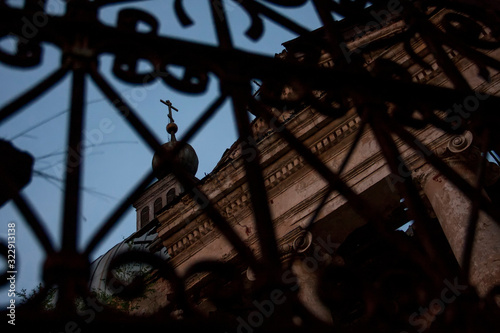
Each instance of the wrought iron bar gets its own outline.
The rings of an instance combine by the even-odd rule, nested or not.
[[[154,175],[152,171],[149,171],[143,178],[125,198],[109,217],[107,217],[101,225],[101,226],[91,239],[84,252],[85,256],[89,256],[92,252],[103,239],[110,233],[113,228],[115,228],[119,220],[122,216],[139,197],[146,188],[154,179]]]
[[[480,216],[480,198],[483,197],[483,189],[485,178],[486,165],[488,162],[486,157],[487,155],[490,140],[489,129],[486,129],[482,134],[482,136],[479,141],[480,143],[480,148],[481,156],[478,164],[476,177],[474,186],[474,192],[470,194],[472,199],[471,203],[471,207],[469,211],[470,215],[468,221],[466,237],[464,244],[464,249],[462,261],[460,263],[463,270],[463,274],[466,279],[469,279],[471,267],[471,260],[476,236],[476,232]]]
[[[430,219],[426,207],[422,201],[419,193],[410,177],[406,177],[403,181],[397,183],[396,186],[399,192],[405,200],[407,207],[408,205],[410,218],[414,220],[419,231],[418,235],[419,239],[427,254],[427,256],[432,263],[432,268],[436,271],[435,284],[441,283],[443,277],[446,276],[443,270],[443,259],[439,255],[434,244],[431,242],[430,233],[428,230],[428,224]],[[392,173],[398,175],[400,166],[397,164],[399,152],[397,147],[390,135],[390,130],[386,125],[386,118],[380,114],[385,111],[380,105],[368,111],[373,124],[372,128],[373,132],[379,144],[382,153]],[[401,161],[403,170],[409,170],[405,163]]]
[[[65,192],[63,212],[62,245],[62,251],[73,253],[77,251],[78,237],[78,221],[80,217],[81,200],[80,191],[82,176],[82,165],[84,161],[83,154],[82,135],[84,127],[85,89],[85,73],[83,69],[79,68],[72,71],[73,73],[71,103],[71,109],[68,127],[68,153],[66,157],[65,172]],[[69,152],[75,152],[71,155]]]
[[[259,238],[259,242],[262,253],[262,260],[265,272],[270,273],[269,278],[280,271],[278,250],[275,232],[268,203],[269,202],[266,188],[265,187],[260,165],[260,153],[257,147],[255,147],[255,156],[252,158],[245,158],[244,163],[246,176],[253,208],[253,213],[256,227]],[[237,89],[233,90],[232,98],[235,117],[240,138],[244,140],[252,137],[252,134],[247,113],[247,109],[246,96],[250,96],[249,91],[250,87],[237,85]],[[257,274],[262,273],[258,270]]]
[[[0,110],[0,122],[5,121],[9,117],[22,108],[26,106],[44,93],[64,78],[68,71],[68,66],[63,66],[58,69],[41,81],[36,85],[24,93],[19,96],[14,100]]]

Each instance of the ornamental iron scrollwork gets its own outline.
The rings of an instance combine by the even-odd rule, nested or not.
[[[5,181],[13,177],[9,169],[0,168],[2,195],[14,202],[45,251],[44,286],[36,296],[18,309],[19,327],[35,324],[40,331],[60,330],[84,320],[84,331],[96,331],[169,328],[173,331],[212,329],[223,332],[236,329],[251,312],[252,304],[269,304],[269,295],[274,295],[273,315],[254,330],[338,331],[417,331],[410,319],[414,310],[440,293],[449,268],[431,241],[432,220],[414,182],[409,177],[395,185],[405,201],[409,217],[415,221],[417,240],[408,241],[407,237],[383,229],[385,218],[375,205],[352,189],[341,177],[364,131],[370,127],[390,170],[396,175],[402,168],[394,135],[418,153],[426,146],[414,136],[412,130],[433,126],[451,135],[472,134],[480,149],[482,174],[488,152],[500,150],[498,133],[500,98],[482,91],[482,103],[466,121],[447,121],[447,109],[475,93],[449,52],[472,63],[482,82],[488,82],[500,67],[500,62],[493,54],[500,46],[500,5],[494,2],[462,0],[437,1],[381,0],[368,1],[330,0],[230,0],[231,5],[238,6],[251,18],[245,37],[256,41],[265,34],[264,22],[270,21],[300,36],[283,56],[271,57],[240,50],[234,47],[226,12],[227,1],[210,0],[211,18],[217,33],[218,45],[212,46],[159,35],[159,21],[152,13],[130,8],[120,10],[116,27],[99,21],[98,12],[106,6],[131,2],[115,0],[68,0],[63,15],[48,14],[45,0],[26,0],[20,9],[0,0],[0,39],[14,38],[17,47],[12,53],[0,48],[0,62],[13,67],[29,69],[43,64],[43,45],[50,44],[62,51],[60,67],[5,105],[0,109],[0,122],[4,122],[45,93],[67,76],[71,76],[70,126],[68,132],[69,150],[79,151],[85,114],[85,82],[90,79],[150,148],[172,161],[172,171],[186,189],[196,189],[196,198],[205,213],[238,254],[234,262],[199,262],[180,277],[168,261],[161,260],[151,253],[129,252],[115,258],[107,275],[109,286],[119,290],[117,297],[129,300],[144,291],[144,283],[149,277],[140,277],[127,284],[113,275],[112,268],[137,262],[151,265],[156,278],[168,281],[173,291],[168,297],[168,305],[152,315],[136,316],[92,301],[95,296],[88,288],[91,253],[154,178],[152,171],[141,178],[136,186],[106,218],[83,251],[77,250],[81,193],[82,157],[79,153],[76,161],[66,160],[61,249],[56,250],[43,222],[17,185]],[[277,133],[328,184],[324,196],[303,232],[307,235],[328,197],[337,190],[368,224],[337,249],[318,278],[319,297],[330,309],[334,322],[330,324],[318,319],[297,297],[296,279],[280,279],[291,268],[282,264],[259,158],[244,161],[244,166],[261,254],[258,258],[247,246],[192,176],[173,158],[227,100],[231,101],[240,139],[252,136],[248,111],[281,129]],[[181,92],[195,94],[206,93],[210,78],[217,77],[220,86],[219,94],[187,131],[173,151],[161,151],[161,144],[142,121],[139,115],[104,77],[99,61],[104,54],[113,56],[111,72],[116,78],[133,85],[151,84],[158,80]],[[307,104],[332,119],[341,118],[353,107],[361,119],[358,132],[338,170],[333,171],[274,116],[274,110],[299,112]],[[495,299],[499,293],[498,286],[480,300],[472,288],[455,291],[462,293],[460,300],[447,305],[447,318],[430,317],[436,324],[427,327],[429,331],[494,331],[499,312]],[[471,185],[436,154],[422,154],[426,161],[448,179],[473,203],[464,265],[458,280],[446,281],[460,286],[467,280],[478,212],[483,210],[498,223],[500,216],[497,206],[481,194],[482,181]],[[415,81],[406,67],[386,58],[367,64],[365,58],[394,45],[400,45],[409,59],[423,70],[432,71],[431,57],[450,83],[450,88]],[[274,8],[278,5],[284,10],[306,4],[314,8],[324,27],[315,31],[309,31]],[[193,21],[182,0],[175,0],[172,8],[182,26],[189,26]],[[216,288],[187,291],[186,282],[192,277],[210,278]],[[307,236],[291,248],[288,257],[295,257],[316,249]],[[397,21],[403,23],[390,34],[365,42],[363,37]],[[55,285],[58,289],[54,310],[41,311],[41,304]],[[208,317],[193,305],[202,298],[219,309]],[[24,31],[24,17],[37,17],[44,22],[28,35]],[[263,83],[259,93],[253,95],[251,85],[255,79]],[[139,62],[147,62],[152,70],[139,72]],[[171,70],[172,66],[183,68],[183,75],[177,76]],[[330,66],[319,65],[326,53],[330,59]],[[288,99],[281,94],[286,87],[294,91]],[[366,249],[354,247],[361,240],[366,240]],[[415,48],[417,41],[426,45],[423,52]],[[430,19],[442,10],[443,14],[437,22]],[[138,31],[139,23],[148,27],[148,32]],[[87,306],[79,309],[77,301],[83,299]],[[374,250],[372,261],[362,259]],[[251,280],[240,273],[251,271]]]

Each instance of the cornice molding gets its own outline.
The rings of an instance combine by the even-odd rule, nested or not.
[[[172,258],[179,258],[172,262],[179,265],[220,235],[210,220],[196,207],[189,205],[192,212],[185,217],[184,213],[190,209],[178,210],[172,218],[177,219],[177,222],[171,220],[161,228],[171,230],[171,232],[160,232],[163,242]],[[336,149],[340,144],[346,142],[356,132],[360,119],[356,116],[351,116],[312,144],[310,148],[317,156],[323,159],[327,164],[349,149],[350,145],[346,145],[332,155],[332,149]],[[242,221],[252,213],[249,197],[245,185],[234,187],[223,197],[226,199],[214,203],[233,226],[237,225],[236,221]],[[266,190],[270,190],[303,168],[305,165],[300,157],[294,157],[281,164],[286,171],[275,171],[265,177]],[[383,155],[378,151],[354,167],[346,171],[342,178],[345,182],[349,182],[383,160]],[[281,225],[286,218],[312,205],[321,198],[323,192],[319,191],[316,195],[294,207],[275,219],[276,225]],[[408,148],[402,154],[410,169],[416,168],[423,163],[421,155],[416,152],[406,153],[412,150]],[[450,138],[445,134],[428,144],[428,148],[437,153],[436,149]],[[416,137],[430,129],[426,128],[412,132]],[[293,183],[300,182],[309,173],[304,173],[300,178],[294,179]],[[252,235],[244,241],[250,245],[255,242]],[[399,139],[395,139],[396,146],[400,148],[405,144]],[[371,131],[366,131],[363,135],[371,135]],[[334,200],[336,196],[332,196],[329,200]],[[280,194],[274,194],[270,199]]]
[[[189,248],[191,249],[190,253],[198,252],[192,246],[197,243],[204,244],[201,240],[210,235],[214,230],[213,223],[197,209],[193,209],[192,212],[199,211],[196,217],[189,215],[182,218],[182,212],[178,210],[174,216],[171,212],[168,226],[166,223],[158,229],[160,237],[164,238],[163,242],[172,258],[176,257]],[[325,136],[316,141],[310,147],[311,151],[320,157],[331,148],[337,145],[355,133],[360,120],[356,115],[353,115],[342,122]],[[229,193],[224,196],[228,201],[224,204],[221,200],[214,203],[228,220],[243,219],[251,214],[249,195],[243,186],[234,187]],[[293,174],[297,173],[304,165],[302,157],[294,157],[283,163],[281,169],[269,174],[265,178],[265,186],[268,191]],[[227,197],[239,190],[240,194],[230,199]],[[160,216],[160,222],[167,220],[164,216]],[[186,227],[187,223],[193,227]],[[172,218],[178,220],[172,222]],[[186,223],[181,220],[190,221]],[[251,243],[250,239],[246,240]]]

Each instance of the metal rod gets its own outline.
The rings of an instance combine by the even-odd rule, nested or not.
[[[17,111],[35,100],[56,84],[65,77],[69,69],[65,66],[63,66],[53,72],[30,89],[24,93],[19,96],[7,105],[3,107],[0,111],[0,123],[7,119]]]
[[[226,16],[224,1],[220,0],[208,0],[210,4],[211,12],[216,31],[218,37],[219,45],[222,49],[233,49],[233,44],[230,33],[228,25],[228,20]]]
[[[20,213],[22,214],[26,222],[35,235],[47,254],[49,255],[55,252],[52,244],[53,244],[41,218],[36,212],[35,210],[22,193],[18,191],[11,178],[8,176],[6,171],[2,164],[0,164],[0,177],[1,183],[6,185],[6,188],[2,189],[7,192],[12,199]]]
[[[76,252],[77,246],[78,222],[80,215],[81,201],[81,195],[80,186],[82,178],[83,154],[82,134],[84,127],[85,89],[85,73],[83,69],[75,69],[73,72],[71,105],[71,110],[68,127],[68,149],[66,158],[64,203],[63,212],[62,247],[63,251],[72,252]]]
[[[464,277],[469,280],[471,268],[471,261],[477,227],[479,221],[480,207],[480,200],[482,196],[484,182],[486,175],[486,166],[488,162],[486,155],[487,154],[491,136],[488,127],[481,133],[480,144],[480,152],[481,150],[480,160],[477,167],[476,180],[474,187],[475,191],[471,194],[472,198],[466,237],[465,239],[464,250],[461,265]]]
[[[250,144],[254,154],[243,159],[244,163],[246,179],[249,189],[257,232],[262,253],[262,261],[265,266],[267,272],[271,273],[276,272],[276,269],[280,269],[276,237],[269,207],[269,202],[267,192],[261,170],[260,161],[260,153],[258,147]],[[247,106],[246,99],[251,96],[250,84],[245,85],[243,84],[241,88],[233,90],[232,101],[239,137],[243,140],[250,140],[253,138],[247,113]]]
[[[425,250],[435,272],[434,277],[434,282],[438,284],[442,282],[442,277],[446,276],[443,269],[442,258],[431,241],[430,234],[428,230],[428,224],[430,219],[428,215],[427,210],[415,186],[411,177],[403,177],[402,181],[395,184],[396,187],[401,196],[405,198],[405,202],[409,210],[409,215],[415,222],[419,231],[418,236]],[[374,114],[371,118],[373,132],[379,144],[381,150],[389,166],[392,173],[398,175],[401,167],[408,170],[403,160],[398,159],[399,152],[390,134],[391,132],[386,124],[385,117],[380,116],[380,110],[369,110]],[[401,166],[395,161],[400,161]]]
[[[101,226],[96,233],[92,236],[91,240],[84,251],[86,256],[90,256],[91,253],[104,238],[108,234],[116,227],[117,223],[122,216],[139,197],[143,192],[146,187],[155,179],[154,175],[152,171],[149,171],[143,178],[130,192],[122,201],[114,211],[104,221],[100,226]]]

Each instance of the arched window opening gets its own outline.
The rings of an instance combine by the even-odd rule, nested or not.
[[[154,203],[154,214],[158,213],[161,210],[162,206],[162,198],[160,197],[161,198],[157,198]]]
[[[174,199],[176,194],[175,192],[175,188],[170,189],[167,193],[167,204],[171,203]]]
[[[141,210],[141,225],[143,226],[149,222],[149,207],[146,207]]]

